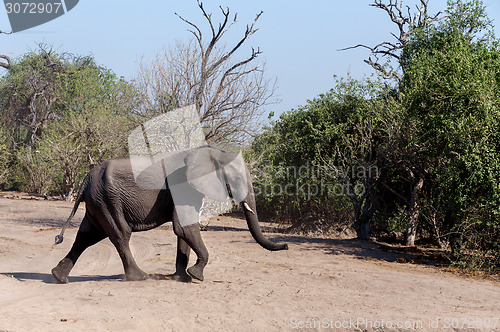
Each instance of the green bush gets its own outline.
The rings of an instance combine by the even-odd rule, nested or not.
[[[0,170],[8,164],[9,168],[0,180],[5,189],[21,190],[44,195],[62,195],[70,199],[76,187],[91,167],[104,160],[127,153],[127,135],[134,126],[136,98],[137,94],[128,83],[107,69],[97,65],[91,57],[77,57],[49,52],[42,49],[39,53],[28,53],[13,65],[9,73],[0,79],[0,122],[3,128],[10,128],[0,133],[10,145],[0,145],[0,152],[7,151],[0,159]]]
[[[359,233],[365,232],[361,237],[370,236],[362,228],[366,226],[378,205],[375,192],[375,185],[380,176],[380,170],[385,166],[385,162],[396,128],[397,110],[394,106],[390,91],[381,83],[368,80],[360,81],[348,78],[339,80],[335,88],[310,101],[304,106],[284,114],[260,135],[254,141],[250,158],[253,162],[256,175],[255,185],[260,211],[268,211],[272,216],[298,223],[312,215],[331,222],[327,225],[346,224],[354,224]]]

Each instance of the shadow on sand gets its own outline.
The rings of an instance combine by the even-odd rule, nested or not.
[[[307,236],[277,233],[273,231],[272,226],[267,229],[262,228],[264,232],[269,239],[276,243],[291,243],[290,250],[304,250],[321,252],[328,255],[345,255],[352,256],[356,259],[403,263],[412,263],[436,266],[447,266],[449,262],[446,254],[441,249],[420,247],[408,247],[372,241],[367,241],[356,239],[333,239]],[[248,229],[239,227],[209,226],[207,231],[232,231],[239,232],[244,231],[248,232]],[[255,242],[249,236],[248,242]],[[240,240],[232,241],[233,242],[240,242]]]
[[[30,280],[35,281],[41,281],[48,284],[59,284],[52,275],[53,274],[45,273],[15,272],[14,272],[9,273],[0,273],[0,274],[17,280],[22,282]],[[100,281],[107,281],[112,280],[125,281],[125,277],[122,273],[117,275],[111,275],[107,276],[99,275],[93,275],[71,276],[68,277],[68,282],[71,283],[79,282]],[[168,274],[154,273],[149,275],[149,279],[154,280],[174,280],[174,274]],[[219,282],[218,280],[213,282]]]
[[[53,276],[49,273],[41,273],[19,272],[12,272],[8,273],[0,273],[0,274],[5,276],[14,278],[20,281],[35,280],[41,281],[45,283],[52,284],[57,284],[57,282]],[[81,276],[69,276],[68,279],[69,283],[76,282],[100,281],[111,280],[124,280],[124,275],[112,275],[108,276],[90,275],[85,275]]]

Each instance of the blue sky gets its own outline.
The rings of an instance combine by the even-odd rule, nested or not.
[[[249,54],[251,47],[259,47],[263,53],[260,57],[266,64],[266,74],[269,79],[277,78],[279,87],[277,93],[282,103],[268,107],[267,111],[273,111],[278,114],[304,104],[311,99],[333,87],[334,82],[333,75],[360,77],[374,72],[363,61],[368,55],[368,50],[361,49],[339,52],[338,49],[361,43],[372,45],[391,38],[390,31],[395,32],[395,26],[389,22],[387,15],[380,10],[369,6],[371,0],[336,1],[332,0],[288,1],[257,0],[249,1],[205,0],[204,4],[207,11],[213,13],[215,19],[221,17],[218,6],[229,7],[232,13],[238,12],[238,21],[225,41],[230,45],[244,32],[247,23],[251,23],[258,12],[265,11],[257,24],[259,31],[249,39],[237,56],[241,58]],[[18,33],[0,36],[0,53],[15,58],[36,47],[39,42],[51,45],[57,51],[85,55],[92,54],[98,63],[113,70],[118,75],[130,79],[136,75],[141,56],[149,60],[162,49],[174,44],[176,40],[186,41],[191,38],[187,25],[176,16],[176,12],[203,27],[207,27],[195,0],[174,1],[170,0],[125,1],[114,0],[80,0],[77,6],[65,15],[43,25]],[[500,17],[500,0],[486,0],[489,17],[493,19]],[[430,14],[445,8],[447,0],[429,0]],[[5,9],[0,8],[0,30],[9,31],[10,26]],[[496,34],[500,37],[500,29],[496,26]],[[408,0],[404,2],[413,5],[415,1]]]

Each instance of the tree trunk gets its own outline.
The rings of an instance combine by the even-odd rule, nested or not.
[[[75,186],[71,187],[65,196],[65,201],[70,202],[74,201],[73,200],[73,197],[74,187]]]
[[[436,212],[432,212],[434,213],[431,215],[432,224],[434,229],[434,235],[441,249],[447,249],[449,246],[449,242],[442,236],[436,221]]]
[[[357,235],[358,239],[366,240],[370,240],[370,222],[373,215],[378,208],[378,203],[377,199],[373,190],[370,190],[370,192],[366,193],[364,197],[359,200],[353,195],[350,197],[353,204],[355,220],[355,228]]]
[[[419,178],[412,191],[411,196],[408,212],[408,219],[405,236],[406,240],[406,246],[414,246],[416,231],[416,225],[418,218],[420,210],[419,199],[419,194],[423,186],[424,181],[423,177],[419,177]]]

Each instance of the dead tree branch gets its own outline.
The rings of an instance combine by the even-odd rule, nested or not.
[[[9,57],[5,55],[0,55],[0,58],[6,60],[6,64],[5,62],[0,62],[0,66],[8,70],[11,68],[11,61]]]
[[[244,42],[252,35],[259,30],[254,27],[256,23],[263,12],[261,11],[256,17],[251,25],[247,25],[246,30],[242,38],[238,41],[234,47],[224,54],[218,59],[209,63],[211,56],[215,46],[224,35],[237,21],[237,12],[229,24],[230,9],[219,7],[223,16],[223,22],[218,24],[218,28],[215,27],[212,18],[212,14],[207,14],[202,2],[198,0],[198,5],[211,30],[211,39],[206,48],[203,41],[203,36],[200,28],[195,24],[176,13],[179,18],[193,28],[188,30],[192,33],[197,41],[201,51],[201,66],[200,70],[201,76],[196,97],[196,106],[199,112],[203,105],[202,95],[205,90],[208,78],[239,49]],[[260,53],[260,51],[254,52],[252,49],[252,55],[246,60],[241,62],[241,64],[234,67],[235,69],[255,59]],[[221,85],[224,83],[221,80]]]
[[[401,66],[401,51],[407,44],[409,36],[416,30],[424,28],[435,22],[445,18],[440,11],[432,16],[428,16],[428,0],[419,0],[419,4],[415,5],[415,11],[413,15],[410,6],[404,4],[404,0],[389,0],[388,3],[383,0],[375,0],[370,6],[380,9],[386,12],[390,19],[398,28],[399,34],[390,33],[397,40],[393,42],[384,41],[373,47],[362,44],[341,49],[339,51],[354,49],[360,47],[370,50],[371,56],[363,61],[387,78],[395,77],[398,81],[402,81],[402,75],[397,71]],[[383,65],[380,61],[380,57],[388,57],[396,60],[399,67],[395,69],[389,65]]]
[[[225,34],[237,23],[238,13],[232,14],[229,8],[219,7],[220,13],[218,23],[216,17],[207,11],[202,2],[197,1],[205,27],[176,13],[179,18],[189,26],[188,30],[194,37],[190,43],[180,43],[159,57],[148,67],[142,66],[137,82],[146,95],[151,96],[148,108],[154,112],[167,112],[174,108],[194,104],[200,116],[206,140],[210,142],[229,142],[242,143],[256,131],[258,121],[264,106],[277,101],[273,97],[276,86],[264,78],[264,64],[255,62],[262,52],[259,47],[250,49],[250,54],[242,56],[237,55],[252,35],[258,31],[256,24],[263,12],[258,13],[251,23],[247,24],[241,35],[233,42],[224,42]]]
[[[8,70],[10,70],[11,66],[11,61],[9,57],[5,55],[0,55],[0,59],[1,58],[5,60],[6,60],[6,64],[5,62],[0,62],[0,66]],[[0,30],[0,34],[12,34],[12,30],[11,32],[7,32]]]

